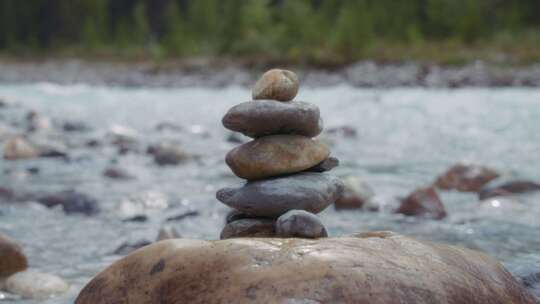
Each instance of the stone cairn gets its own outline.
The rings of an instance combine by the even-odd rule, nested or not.
[[[253,100],[239,104],[230,109],[221,122],[226,128],[243,134],[254,139],[231,150],[226,157],[226,163],[237,176],[248,181],[238,188],[225,188],[218,191],[216,195],[217,199],[233,209],[226,218],[227,223],[221,233],[221,239],[237,237],[295,237],[312,238],[327,237],[327,231],[317,215],[341,196],[344,186],[338,178],[325,173],[338,165],[339,161],[330,155],[329,147],[313,138],[322,132],[323,124],[318,107],[312,104],[293,100],[298,92],[299,80],[295,73],[285,70],[274,69],[265,73],[257,82],[253,90]]]

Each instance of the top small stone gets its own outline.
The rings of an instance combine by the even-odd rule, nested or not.
[[[253,89],[252,96],[254,100],[267,99],[285,102],[293,100],[297,94],[299,87],[299,81],[297,75],[293,72],[288,70],[272,69],[263,74],[261,77],[256,83]]]

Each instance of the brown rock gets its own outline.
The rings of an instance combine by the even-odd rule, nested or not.
[[[259,138],[235,148],[228,153],[226,157],[226,163],[238,177],[250,180],[260,179],[304,171],[318,164],[327,158],[330,152],[327,146],[316,140],[301,136],[293,135],[273,135]]]
[[[7,140],[4,146],[4,159],[8,160],[27,159],[31,158],[35,158],[39,156],[39,151],[28,142],[21,137],[14,137]]]
[[[457,164],[448,169],[445,173],[438,177],[435,183],[435,186],[443,190],[457,190],[461,192],[478,192],[485,185],[494,179],[500,176],[495,170],[481,166]]]
[[[254,100],[265,99],[281,101],[289,101],[293,100],[297,93],[299,88],[299,81],[297,75],[292,71],[277,69],[272,69],[263,74],[259,80],[256,83],[253,89],[252,95]]]
[[[0,234],[0,277],[8,276],[26,269],[28,264],[27,259],[22,250],[20,246],[12,240],[7,237]]]
[[[345,185],[343,194],[334,204],[335,210],[357,209],[361,209],[375,194],[372,188],[365,182],[358,178],[353,176],[348,177],[343,179],[344,185]]]
[[[356,236],[313,240],[301,239],[276,239],[248,238],[211,241],[179,239],[163,241],[144,248],[118,261],[102,272],[84,287],[76,300],[76,304],[209,303],[344,303],[367,304],[454,304],[471,303],[507,304],[511,303],[536,304],[534,297],[496,260],[480,252],[447,245],[424,242],[387,232],[372,232]]]
[[[416,190],[407,197],[403,199],[399,208],[395,212],[410,216],[414,216],[435,219],[442,219],[447,216],[444,206],[437,193],[431,186],[426,188],[421,188]]]
[[[271,237],[275,236],[275,229],[274,227],[275,221],[270,219],[252,218],[244,218],[228,223],[221,232],[220,239],[224,239],[244,237]]]

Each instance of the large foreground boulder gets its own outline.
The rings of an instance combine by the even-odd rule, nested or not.
[[[341,303],[370,304],[464,304],[486,303],[493,304],[534,304],[536,300],[496,260],[482,253],[462,248],[419,241],[388,232],[373,232],[350,237],[315,239],[262,239],[252,238],[209,241],[180,239],[163,241],[139,250],[114,264],[94,278],[81,292],[76,300],[76,304],[199,303]]]

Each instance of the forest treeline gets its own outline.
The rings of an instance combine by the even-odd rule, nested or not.
[[[403,46],[407,49],[435,44],[474,46],[500,41],[517,48],[523,39],[533,44],[531,52],[535,52],[540,43],[540,0],[27,0],[0,0],[0,52],[15,54],[50,52],[70,50],[92,54],[171,56],[256,56],[294,60],[330,61],[343,62],[365,57],[385,47]]]

